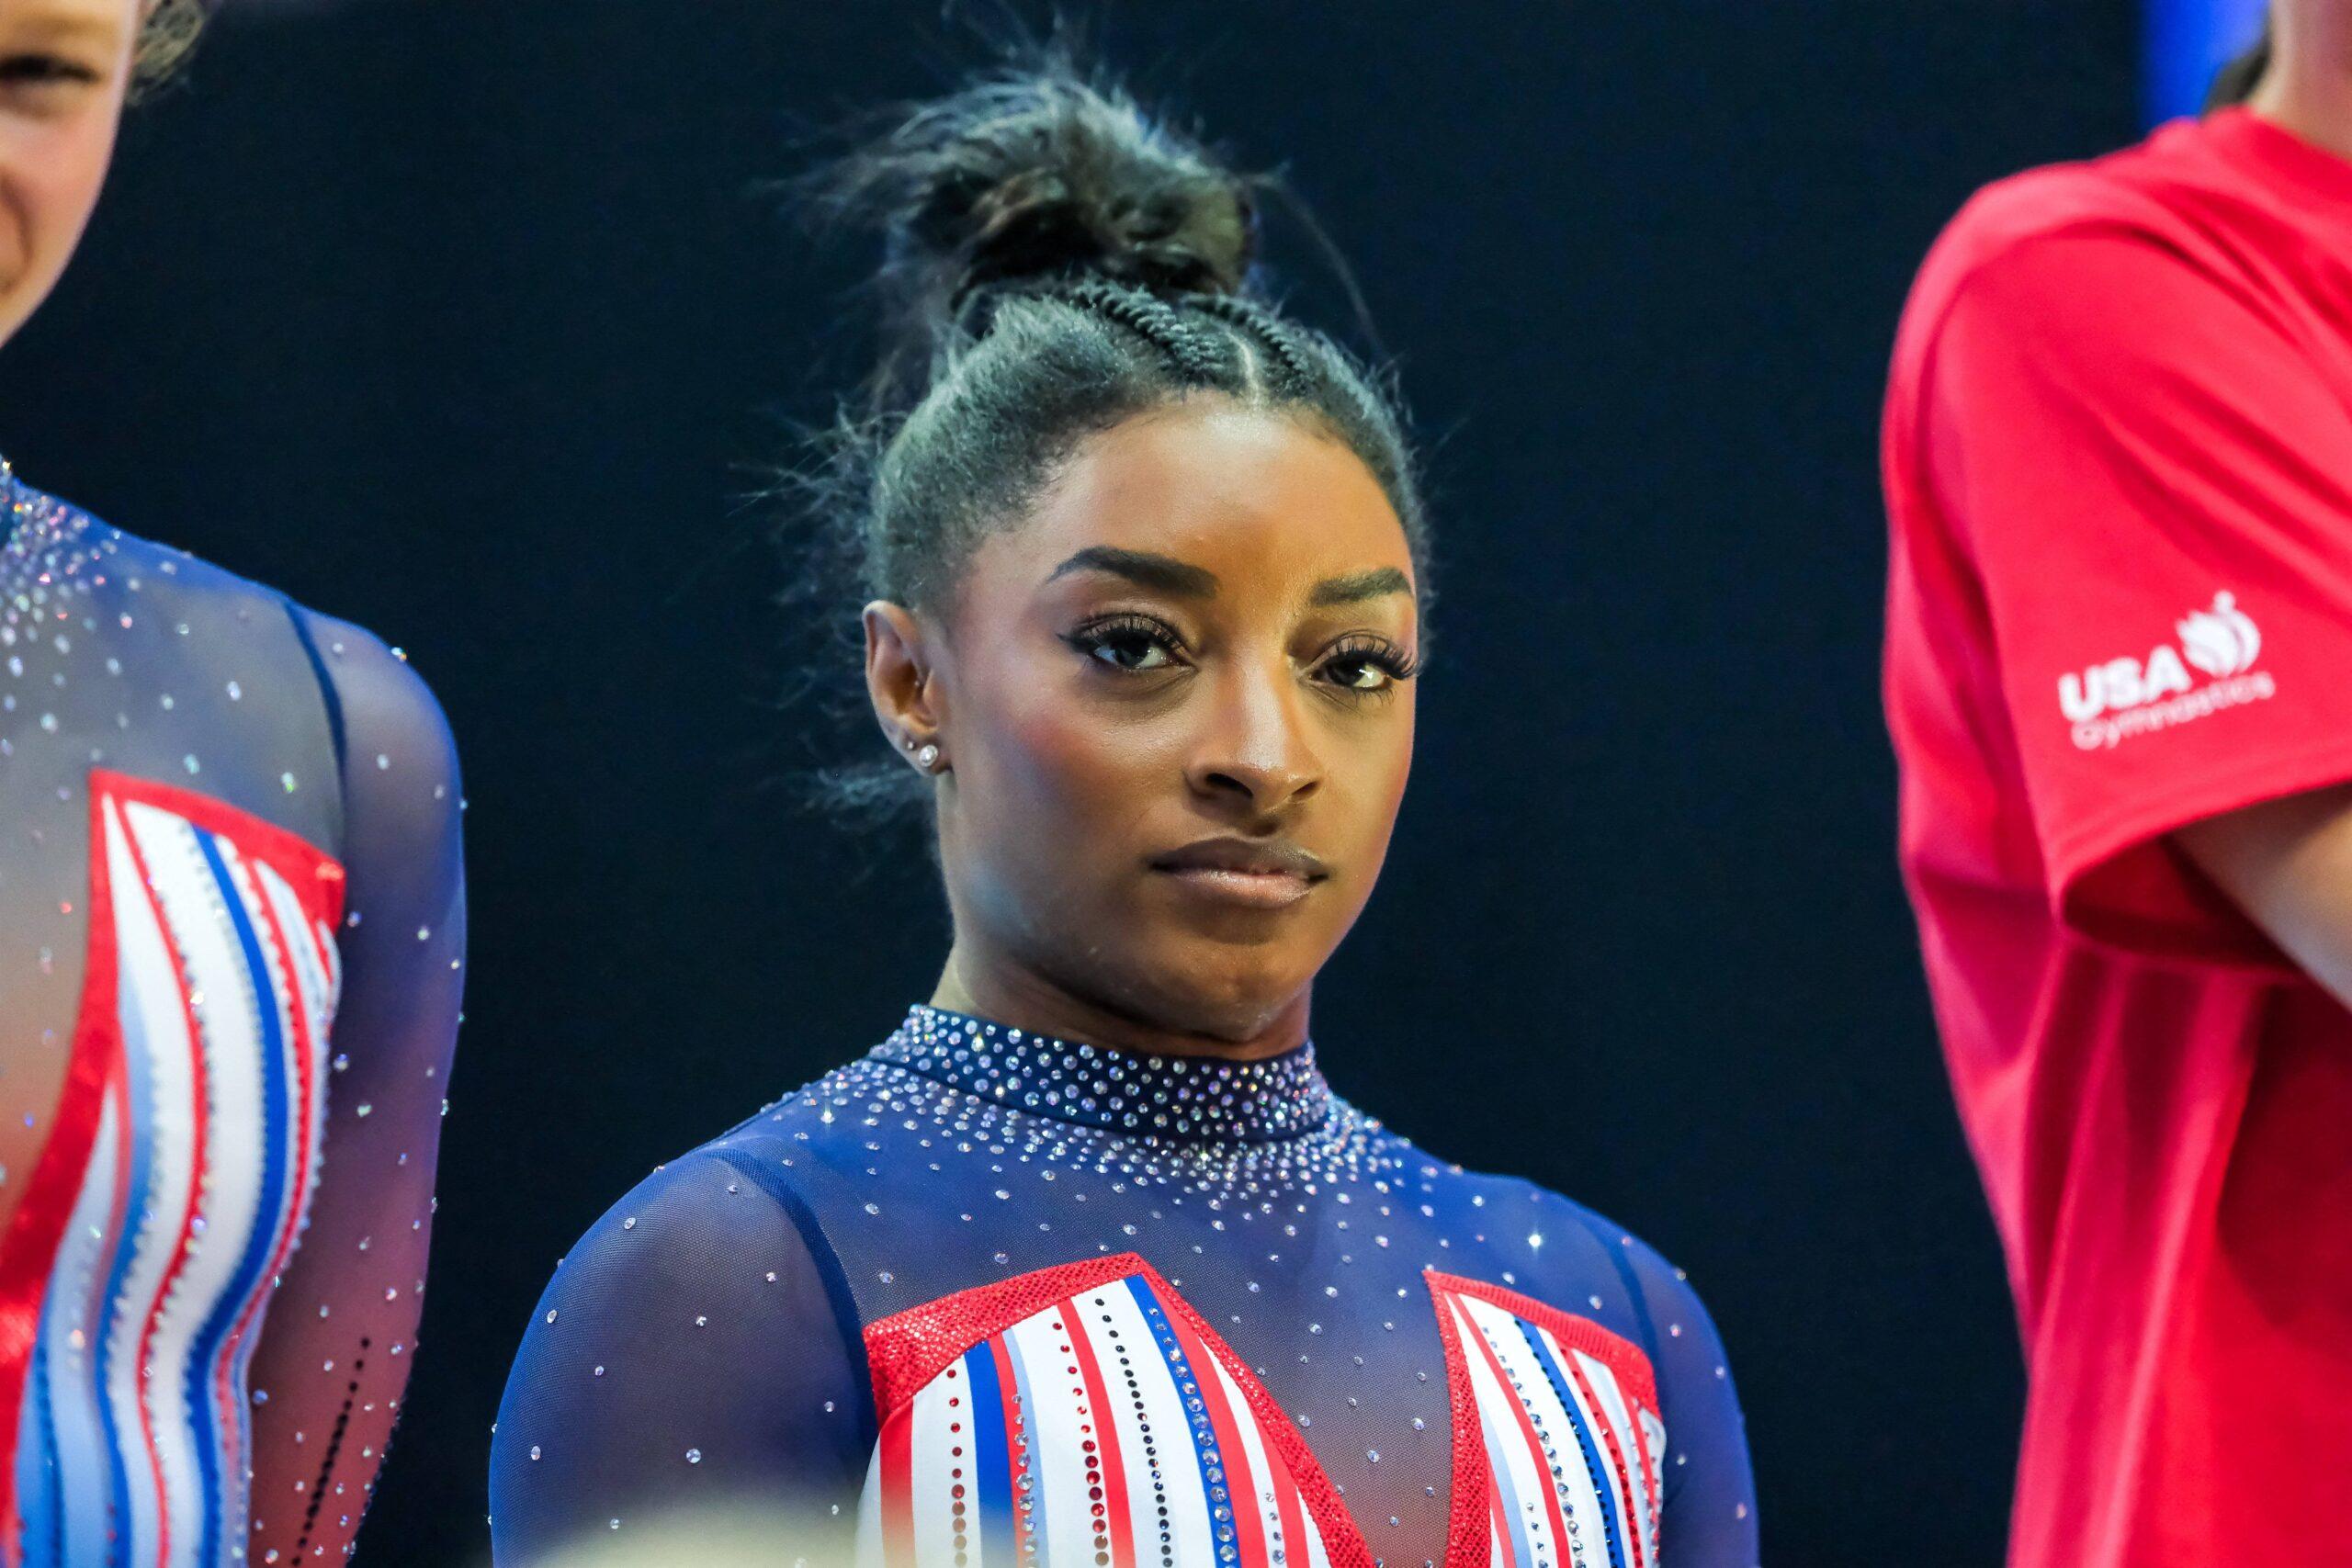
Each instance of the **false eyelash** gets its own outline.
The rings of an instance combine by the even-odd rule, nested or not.
[[[1085,623],[1063,637],[1064,642],[1091,656],[1117,632],[1139,635],[1174,659],[1184,652],[1182,637],[1159,619],[1132,611],[1106,615]],[[1361,660],[1381,670],[1396,682],[1413,680],[1420,671],[1420,660],[1385,639],[1360,635],[1340,640],[1319,661],[1325,666],[1340,660]]]
[[[1420,660],[1383,639],[1359,637],[1343,640],[1328,653],[1324,660],[1326,664],[1343,659],[1360,659],[1379,668],[1396,681],[1412,680],[1420,671]]]
[[[1138,634],[1174,658],[1184,652],[1182,638],[1163,622],[1140,613],[1127,612],[1102,616],[1085,623],[1063,637],[1069,644],[1091,656],[1106,643],[1113,633]]]

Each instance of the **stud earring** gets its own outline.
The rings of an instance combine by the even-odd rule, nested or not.
[[[941,760],[940,749],[934,744],[926,743],[920,748],[915,756],[918,766],[926,772],[936,772]]]

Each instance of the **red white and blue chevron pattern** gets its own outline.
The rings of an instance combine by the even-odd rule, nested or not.
[[[1298,1435],[1230,1348],[1140,1258],[1131,1254],[1072,1264],[958,1294],[871,1325],[865,1334],[882,1425],[864,1497],[859,1558],[862,1568],[1013,1568],[1029,1563],[1102,1564],[1102,1568],[1369,1568],[1370,1556]]]
[[[1370,1568],[1373,1554],[1298,1432],[1211,1327],[1138,1256],[1127,1254],[1055,1268],[951,1296],[871,1325],[865,1333],[881,1427],[861,1506],[859,1568],[1016,1568],[1065,1563],[1125,1568]],[[1594,1324],[1500,1287],[1430,1271],[1425,1275],[1445,1348],[1455,1432],[1447,1568],[1657,1568],[1665,1437],[1651,1364],[1640,1348]]]
[[[316,1178],[324,1123],[327,1036],[341,978],[334,932],[342,908],[342,873],[331,859],[293,835],[200,795],[100,771],[92,774],[90,953],[74,1060],[55,1125],[0,1254],[0,1400],[15,1450],[0,1472],[14,1561],[83,1568],[207,1568],[243,1557],[249,1439],[247,1371],[269,1289],[292,1250]]]
[[[1650,1362],[1638,1348],[1596,1325],[1502,1288],[1430,1271],[1426,1276],[1446,1343],[1456,1423],[1455,1489],[1451,1530],[1454,1564],[1481,1561],[1494,1568],[1657,1568],[1665,1433]],[[1487,1550],[1476,1557],[1461,1550],[1482,1531]]]

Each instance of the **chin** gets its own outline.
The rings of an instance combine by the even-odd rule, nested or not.
[[[1186,953],[1174,964],[1146,962],[1148,1005],[1162,1026],[1235,1043],[1256,1036],[1297,998],[1313,976],[1311,968],[1302,973],[1295,963],[1238,962],[1236,951],[1221,946],[1206,953]]]
[[[48,288],[28,274],[19,273],[13,275],[0,274],[0,344],[6,344],[30,318],[48,294]]]

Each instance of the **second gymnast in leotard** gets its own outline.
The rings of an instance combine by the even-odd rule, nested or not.
[[[32,488],[0,461],[0,1562],[36,1568],[194,1568],[341,1562],[349,1552],[401,1402],[422,1305],[439,1133],[463,982],[463,886],[456,756],[438,705],[409,666],[374,636]],[[25,321],[62,272],[96,200],[129,85],[187,45],[205,9],[193,0],[0,0],[0,343]]]

